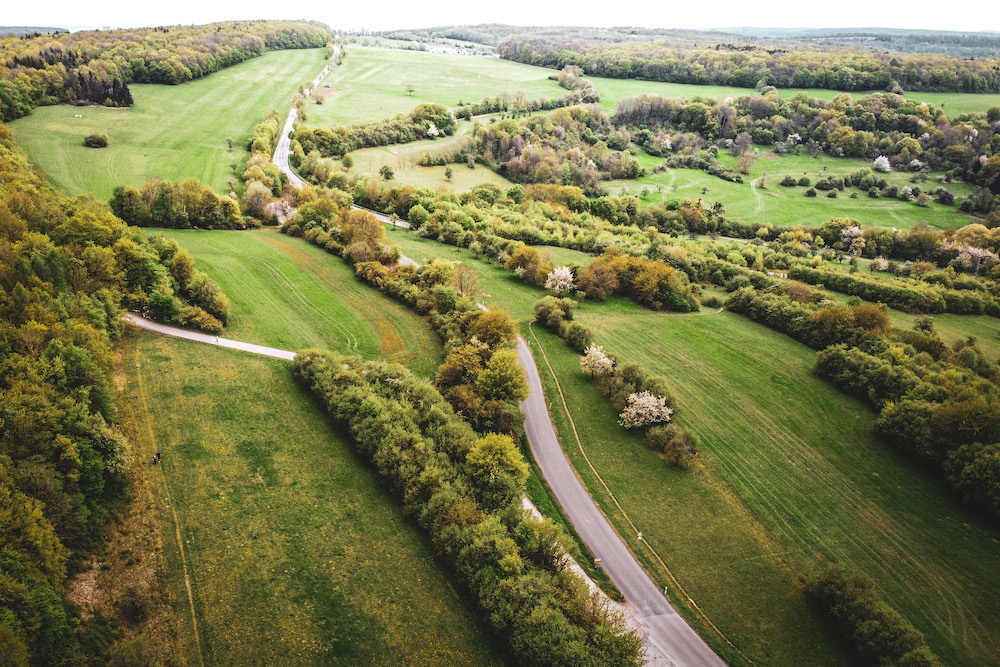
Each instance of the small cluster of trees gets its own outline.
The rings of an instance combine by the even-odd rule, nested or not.
[[[241,213],[239,204],[230,196],[219,196],[211,188],[204,186],[195,178],[190,178],[180,183],[155,178],[147,181],[141,190],[130,186],[116,186],[108,203],[115,215],[130,224],[142,227],[229,229],[244,229],[248,226]]]
[[[581,369],[597,382],[602,393],[610,399],[620,417],[620,423],[623,427],[639,432],[646,443],[673,464],[682,467],[692,463],[697,453],[693,437],[678,426],[670,422],[676,407],[665,380],[649,373],[636,364],[620,364],[595,343],[589,330],[572,320],[576,302],[571,299],[548,296],[534,303],[535,320],[557,335],[581,354]]]
[[[806,586],[807,595],[821,610],[833,618],[843,635],[848,638],[863,663],[875,665],[906,665],[910,667],[937,667],[941,664],[926,644],[922,635],[897,611],[888,605],[880,596],[874,583],[870,578],[831,567]]]
[[[96,133],[86,136],[84,140],[84,145],[91,148],[104,148],[110,144],[106,135],[98,133]]]
[[[119,427],[113,380],[115,357],[113,345],[123,333],[122,310],[149,308],[161,294],[172,296],[176,287],[196,299],[214,288],[174,243],[148,240],[140,229],[127,226],[91,198],[68,198],[54,191],[16,145],[11,132],[0,124],[0,247],[4,256],[0,264],[0,574],[0,637],[5,663],[27,665],[106,664],[116,622],[99,614],[83,620],[79,607],[65,598],[68,571],[95,550],[103,550],[102,529],[126,494],[133,457],[129,444]],[[203,310],[192,307],[191,312],[207,316]]]
[[[436,554],[450,566],[494,631],[504,639],[519,662],[535,665],[638,665],[641,661],[641,642],[633,632],[627,632],[622,617],[608,609],[583,581],[563,567],[568,541],[551,521],[533,519],[520,507],[528,468],[510,436],[491,434],[479,437],[455,414],[439,392],[401,367],[318,353],[298,355],[294,363],[296,377],[319,398],[332,418],[347,429],[362,456],[371,462],[407,511],[429,535]]]

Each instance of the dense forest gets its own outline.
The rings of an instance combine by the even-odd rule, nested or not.
[[[151,309],[197,327],[217,326],[226,315],[227,300],[183,250],[162,237],[152,239],[113,216],[105,206],[87,197],[71,199],[54,192],[14,143],[10,130],[0,124],[0,529],[0,640],[5,664],[28,665],[104,664],[103,653],[115,635],[111,624],[101,615],[81,623],[79,609],[63,597],[68,574],[82,555],[89,552],[126,490],[132,458],[130,446],[118,428],[112,378],[114,361],[113,344],[123,333],[122,309]]]
[[[501,57],[523,63],[554,68],[577,64],[587,75],[693,84],[723,85],[750,88],[760,84],[788,88],[822,88],[847,91],[891,90],[896,85],[908,91],[935,91],[979,93],[1000,92],[1000,69],[997,58],[962,58],[931,54],[908,54],[880,52],[859,52],[842,48],[825,50],[805,48],[760,47],[746,44],[719,43],[699,46],[643,41],[617,43],[549,36],[518,35],[504,38],[496,48]]]
[[[218,23],[200,26],[181,26],[140,29],[51,34],[0,39],[0,119],[5,122],[28,114],[33,106],[62,103],[91,103],[109,106],[128,106],[133,103],[129,83],[175,84],[204,76],[275,49],[322,48],[333,35],[327,25],[315,22],[255,21]]]

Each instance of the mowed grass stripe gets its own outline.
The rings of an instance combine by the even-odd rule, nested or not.
[[[792,563],[807,571],[828,560],[857,567],[875,578],[892,603],[928,634],[937,652],[986,665],[995,657],[995,639],[1000,631],[989,607],[997,603],[994,587],[985,596],[980,588],[985,580],[996,583],[994,533],[949,498],[937,480],[905,462],[871,438],[871,411],[811,375],[814,351],[727,312],[716,317],[639,314],[627,318],[593,315],[586,311],[578,317],[613,354],[639,362],[669,378],[677,394],[683,421],[699,435],[710,466],[717,469],[753,512],[778,537]]]
[[[280,234],[273,230],[263,229],[245,232],[183,230],[158,230],[188,249],[200,267],[216,281],[233,303],[228,329],[241,340],[296,351],[317,347],[360,355],[367,359],[382,358],[406,365],[424,377],[433,377],[441,357],[441,345],[435,334],[420,316],[358,281],[350,267],[339,259],[302,240]]]
[[[168,522],[175,509],[190,568],[205,664],[286,664],[290,665],[357,664],[499,664],[491,636],[475,624],[474,615],[434,561],[428,545],[342,438],[333,431],[307,395],[294,383],[288,363],[138,332],[125,342],[126,398],[130,423],[150,422],[156,440],[132,436],[138,455],[147,461],[156,447],[164,457],[154,476],[171,489],[174,507],[162,495],[158,512]],[[179,615],[188,613],[183,582],[175,579]],[[167,545],[172,566],[179,556],[176,546]],[[198,663],[194,655],[178,656],[181,662]]]
[[[38,107],[31,115],[9,124],[32,162],[41,168],[56,187],[72,195],[87,193],[106,200],[116,185],[141,186],[148,178],[157,177],[172,180],[194,177],[220,192],[228,192],[227,181],[235,175],[229,166],[246,162],[245,145],[252,127],[277,108],[284,116],[299,85],[313,78],[325,66],[323,49],[275,51],[200,79],[175,86],[140,84],[131,86],[135,104],[127,109],[60,106]],[[83,137],[96,132],[107,135],[111,146],[100,150],[83,147]],[[227,139],[233,139],[233,149],[228,148]]]

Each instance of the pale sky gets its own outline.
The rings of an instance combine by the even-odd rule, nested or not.
[[[374,30],[487,23],[505,23],[519,25],[637,26],[665,28],[722,28],[736,26],[797,27],[887,27],[969,31],[1000,30],[1000,12],[993,0],[972,0],[953,7],[936,6],[932,11],[916,3],[876,2],[869,0],[840,0],[836,2],[724,0],[704,2],[665,2],[661,0],[591,0],[543,2],[536,0],[471,0],[435,2],[403,2],[399,0],[368,2],[327,2],[316,0],[285,2],[254,0],[168,0],[164,2],[89,2],[85,0],[51,0],[39,1],[9,0],[0,14],[1,25],[131,27],[182,24],[199,24],[232,19],[315,19],[341,30]]]

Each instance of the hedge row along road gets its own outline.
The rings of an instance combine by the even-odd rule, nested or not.
[[[602,567],[626,599],[626,615],[643,640],[647,664],[684,666],[723,665],[721,660],[676,611],[607,520],[580,480],[561,447],[548,413],[536,363],[525,340],[519,334],[516,350],[527,377],[530,394],[519,406],[525,415],[525,432],[533,455],[543,476],[572,525],[590,550],[602,560]],[[295,353],[194,332],[149,321],[137,314],[129,313],[126,317],[129,322],[142,329],[163,335],[289,360],[295,358]],[[407,256],[400,256],[399,263],[420,266]]]
[[[291,185],[297,188],[302,188],[305,183],[292,170],[289,162],[290,144],[289,135],[293,128],[297,115],[297,109],[293,106],[290,110],[274,153],[273,161],[280,171],[286,174]],[[329,63],[313,81],[310,87],[304,90],[304,94],[307,99],[311,93],[320,83],[322,79],[330,70]],[[340,45],[334,45],[331,59],[335,62],[340,58]]]

